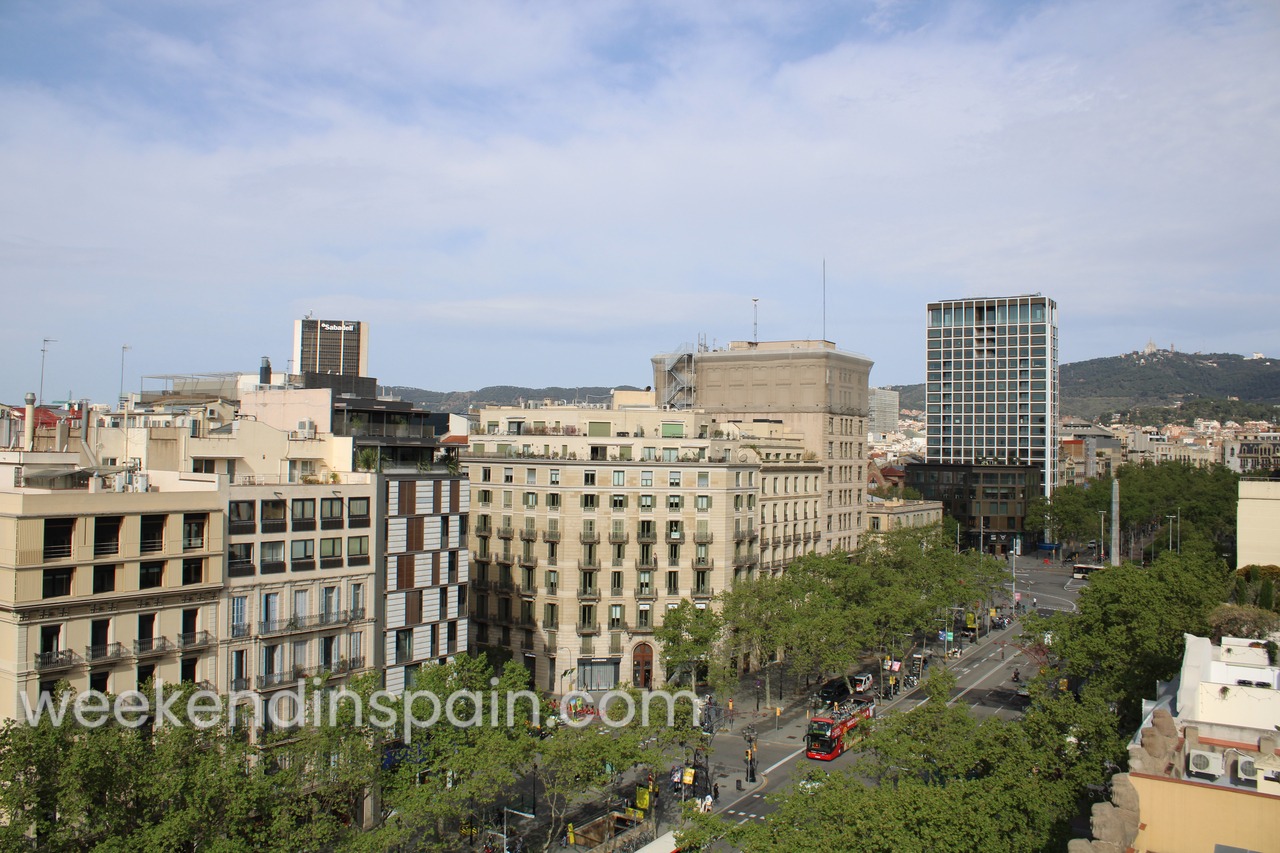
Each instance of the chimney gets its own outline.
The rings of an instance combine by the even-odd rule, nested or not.
[[[268,357],[263,356],[261,362],[259,380],[259,385],[271,385],[272,370],[270,361]]]
[[[36,395],[29,391],[25,396],[25,414],[24,429],[23,450],[28,451],[34,451],[35,425],[35,409]]]

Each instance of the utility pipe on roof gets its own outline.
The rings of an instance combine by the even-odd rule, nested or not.
[[[35,411],[36,395],[32,392],[27,392],[25,396],[25,412],[24,429],[23,450],[29,452],[34,450],[35,425]]]

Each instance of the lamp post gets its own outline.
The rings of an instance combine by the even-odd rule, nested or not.
[[[1176,516],[1171,514],[1165,516],[1169,523],[1168,528],[1169,542],[1167,550],[1172,551],[1173,549],[1173,521]]]
[[[42,352],[40,379],[38,401],[38,405],[43,405],[43,386],[45,370],[45,362],[49,343],[58,342],[54,339],[45,338],[42,342],[41,354]]]
[[[1181,550],[1180,546],[1181,536],[1180,509],[1178,505],[1177,510],[1177,552],[1180,556]]]

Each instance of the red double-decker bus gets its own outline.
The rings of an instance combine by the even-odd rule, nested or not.
[[[820,714],[811,719],[806,734],[806,756],[811,759],[822,760],[832,760],[862,739],[864,727],[859,727],[863,722],[874,718],[876,709],[875,701],[850,699],[833,707],[829,713]]]

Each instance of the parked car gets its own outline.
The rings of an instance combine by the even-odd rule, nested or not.
[[[861,673],[853,677],[853,685],[855,692],[862,693],[871,689],[874,682],[874,676],[870,673]]]

